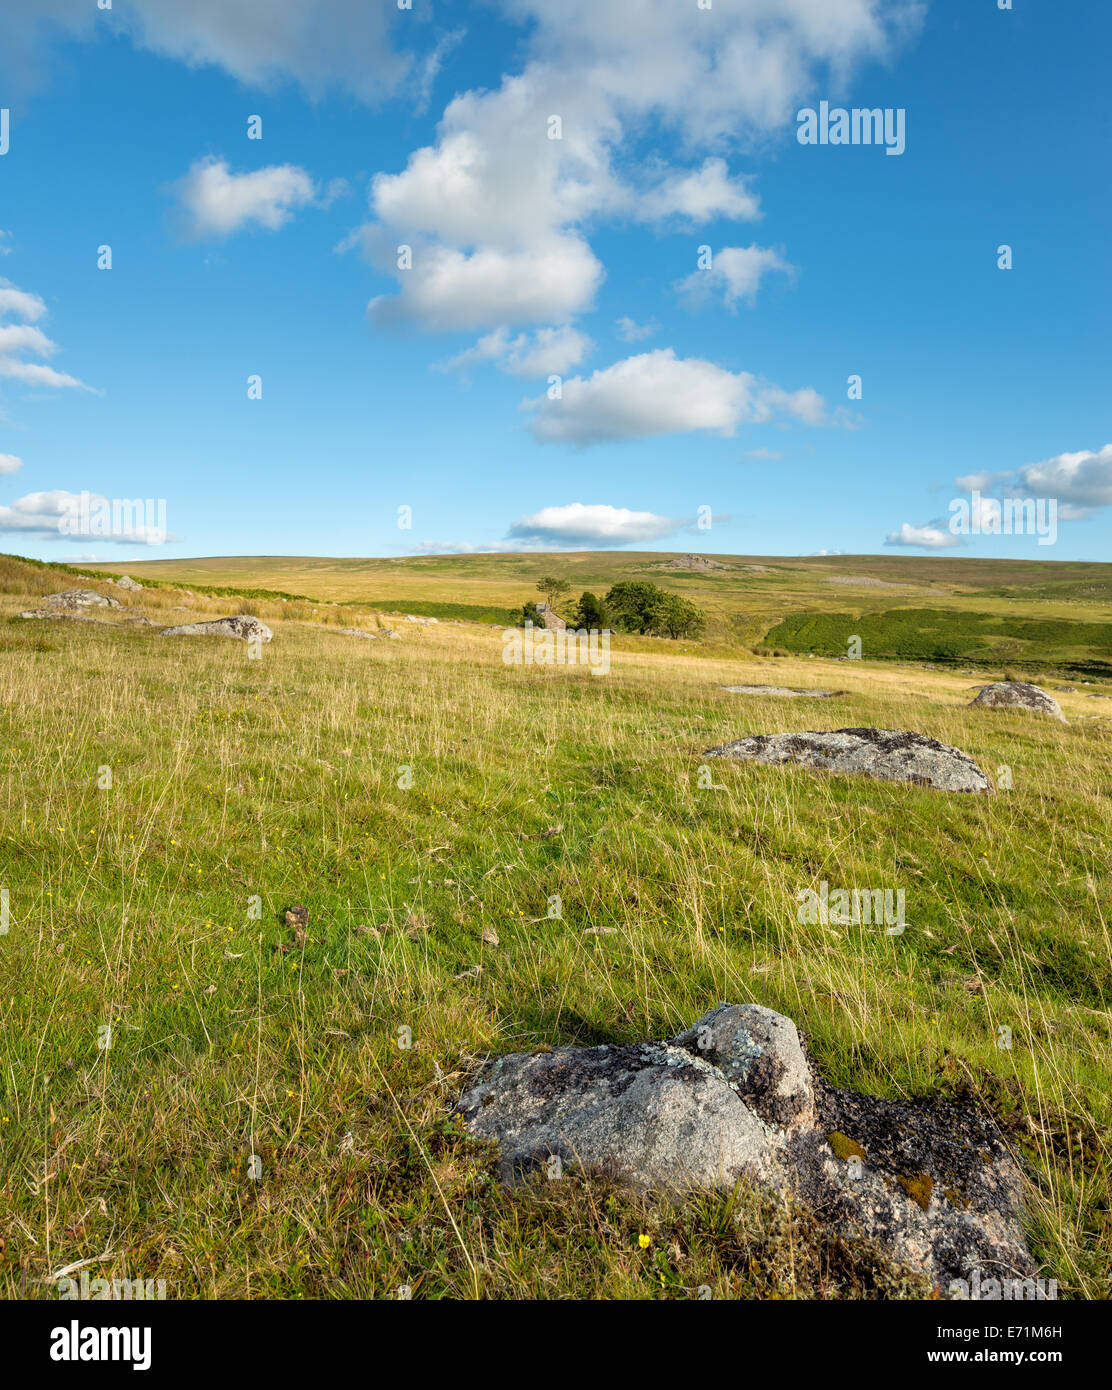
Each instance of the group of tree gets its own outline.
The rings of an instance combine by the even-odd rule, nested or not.
[[[706,615],[695,604],[648,581],[634,580],[619,582],[608,591],[603,601],[604,606],[611,615],[618,630],[649,635],[663,635],[674,639],[698,637],[706,624]]]
[[[584,591],[575,607],[560,614],[570,628],[596,630],[610,629],[623,632],[663,636],[675,639],[697,637],[705,627],[706,615],[693,603],[648,581],[636,580],[618,582],[600,600],[592,591]],[[551,612],[559,600],[570,592],[570,583],[556,576],[543,576],[536,585]],[[521,621],[544,622],[533,602],[524,604]]]

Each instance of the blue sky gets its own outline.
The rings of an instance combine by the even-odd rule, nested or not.
[[[1112,529],[1107,57],[1112,23],[1104,3],[976,0],[711,0],[574,0],[380,0],[113,0],[38,0],[31,13],[0,13],[0,106],[8,112],[8,148],[0,168],[0,549],[50,558],[130,559],[209,554],[403,555],[420,551],[600,547],[770,554],[828,551],[1107,560]],[[954,536],[947,507],[976,488],[986,497],[1052,497],[1060,516],[1053,546],[1030,535]],[[821,103],[905,112],[907,148],[799,143],[797,113]],[[169,538],[57,534],[81,495],[165,499]],[[1012,247],[1013,269],[998,269],[998,246]],[[412,247],[412,268],[397,269],[398,246]]]

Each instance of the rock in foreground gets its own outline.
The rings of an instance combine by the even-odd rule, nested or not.
[[[865,728],[849,728],[837,730],[750,736],[707,751],[703,756],[754,761],[769,765],[795,764],[834,772],[863,774],[884,780],[902,780],[945,791],[985,793],[993,790],[988,778],[964,752],[914,732]]]
[[[270,629],[257,618],[246,615],[236,615],[227,618],[163,628],[159,635],[166,636],[227,636],[247,641],[256,639],[266,642],[271,641],[273,635]]]
[[[722,1005],[668,1042],[559,1048],[533,1054],[512,1054],[498,1059],[454,1108],[472,1133],[500,1145],[499,1176],[508,1184],[553,1160],[599,1171],[639,1188],[728,1188],[743,1180],[795,1194],[838,1230],[877,1241],[898,1259],[944,1288],[951,1279],[969,1279],[975,1267],[986,1277],[1027,1279],[1035,1272],[1018,1216],[1023,1180],[992,1124],[976,1112],[942,1102],[911,1106],[830,1088],[812,1067],[793,1021],[759,1005]]]
[[[1030,683],[1005,681],[985,685],[969,707],[980,706],[998,708],[1014,708],[1031,710],[1046,714],[1062,722],[1067,722],[1057,701],[1040,687]]]
[[[75,589],[47,595],[43,601],[47,607],[73,610],[94,607],[102,607],[119,609],[123,606],[118,600],[101,594],[94,589]]]
[[[738,685],[721,687],[724,691],[746,695],[827,699],[835,697],[839,692],[820,689],[801,689],[780,687],[768,685]]]

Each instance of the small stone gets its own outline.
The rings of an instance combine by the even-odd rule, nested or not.
[[[295,945],[304,946],[307,940],[307,930],[309,919],[308,909],[304,906],[299,905],[287,909],[284,915],[285,925],[294,930]],[[280,949],[289,949],[287,946]]]

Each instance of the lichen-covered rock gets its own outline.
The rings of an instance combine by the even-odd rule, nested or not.
[[[266,642],[271,641],[273,635],[270,629],[257,618],[247,615],[236,615],[231,617],[170,627],[162,629],[159,635],[166,636],[227,636],[247,641],[256,639]]]
[[[795,764],[840,773],[858,773],[884,780],[904,780],[943,791],[985,793],[993,791],[989,779],[965,752],[915,732],[867,728],[847,728],[830,731],[793,732],[770,735],[754,735],[706,751],[704,757],[747,760],[769,765]]]
[[[800,689],[780,687],[768,685],[738,685],[720,687],[727,692],[755,696],[771,696],[787,698],[805,698],[826,699],[835,698],[840,692],[821,689]]]
[[[910,1105],[830,1087],[815,1076],[817,1127],[789,1138],[784,1161],[795,1191],[838,1228],[864,1235],[892,1251],[901,1261],[931,1277],[945,1292],[951,1280],[968,1279],[976,1268],[985,1276],[1027,1278],[1035,1272],[1022,1227],[1023,1178],[992,1122],[974,1110],[940,1101]]]
[[[99,607],[119,609],[123,606],[119,601],[111,597],[103,595],[92,589],[75,589],[47,595],[42,602],[48,607],[72,610]]]
[[[141,591],[145,586],[126,575],[124,575],[115,581],[117,587],[129,591]]]
[[[790,1019],[762,1006],[752,1004],[739,1006],[721,1005],[704,1016],[695,1026],[670,1040],[672,1045],[691,1051],[721,1071],[737,1095],[767,1123],[791,1129],[814,1123],[814,1095],[811,1074],[795,1025]]]
[[[474,1134],[500,1142],[499,1176],[507,1183],[556,1156],[564,1163],[603,1171],[634,1186],[678,1188],[728,1186],[745,1177],[755,1181],[770,1174],[771,1153],[768,1129],[742,1101],[721,1072],[685,1049],[659,1043],[581,1048],[567,1047],[500,1058],[482,1080],[458,1101],[457,1111]]]
[[[44,608],[40,609],[21,611],[18,616],[22,619],[37,620],[67,620],[98,624],[108,626],[114,626],[113,622],[106,623],[84,612]]]
[[[1030,683],[1005,681],[985,685],[971,703],[971,707],[1012,708],[1030,710],[1046,714],[1062,722],[1067,722],[1057,701],[1040,687]]]
[[[880,1243],[896,1259],[947,1289],[950,1279],[969,1279],[975,1268],[992,1277],[1029,1278],[1036,1269],[1026,1246],[1020,1216],[1023,1181],[997,1130],[984,1115],[943,1102],[904,1104],[833,1088],[815,1071],[793,1021],[762,1006],[722,1004],[669,1042],[558,1048],[501,1057],[459,1101],[454,1110],[474,1134],[499,1143],[499,1175],[508,1184],[553,1159],[604,1172],[637,1187],[676,1189],[727,1187],[742,1179],[795,1195],[838,1230]]]

